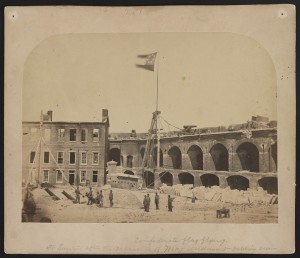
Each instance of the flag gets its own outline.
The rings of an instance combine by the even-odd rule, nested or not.
[[[157,53],[156,51],[155,53],[144,55],[138,55],[138,57],[147,59],[145,60],[145,64],[143,65],[136,64],[137,67],[143,68],[147,70],[154,71],[154,66]]]

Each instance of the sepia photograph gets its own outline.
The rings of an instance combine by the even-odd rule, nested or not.
[[[85,6],[5,7],[5,164],[4,168],[5,214],[5,252],[15,254],[155,254],[216,253],[287,254],[295,251],[295,6],[281,5],[207,6],[91,7]]]
[[[276,76],[273,63],[265,49],[252,39],[231,33],[125,33],[127,34],[58,35],[46,39],[33,49],[26,61],[24,68],[23,100],[22,177],[23,197],[22,222],[84,222],[159,223],[163,222],[216,223],[277,223],[278,214],[277,151]]]

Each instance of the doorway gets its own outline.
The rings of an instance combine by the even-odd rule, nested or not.
[[[69,184],[74,185],[75,181],[75,171],[73,170],[71,171],[69,171]]]

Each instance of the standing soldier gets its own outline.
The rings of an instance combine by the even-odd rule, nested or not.
[[[193,192],[192,203],[195,203],[196,198],[194,193]]]
[[[110,203],[110,207],[114,206],[113,205],[113,193],[111,189],[110,191],[109,197]]]
[[[159,208],[159,196],[157,192],[156,191],[155,200],[156,210],[160,209]]]
[[[171,195],[168,195],[168,211],[172,212],[173,205],[172,204],[173,200],[174,199],[169,196]]]
[[[95,200],[96,202],[96,204],[98,207],[100,203],[100,194],[98,190],[97,193]]]
[[[146,211],[149,212],[150,210],[150,206],[151,200],[149,194],[147,194],[146,201],[146,207],[147,207]]]
[[[99,205],[100,203],[100,207],[103,207],[103,197],[102,190],[100,190],[100,195],[99,196],[100,200]]]
[[[80,205],[80,193],[79,186],[77,186],[77,189],[75,191],[76,196],[75,203],[79,203]]]
[[[147,212],[147,197],[145,194],[143,202],[145,212],[146,210]]]
[[[92,199],[93,199],[92,187],[90,185],[90,190],[88,194],[87,193],[88,201],[87,205],[92,205],[93,203]]]

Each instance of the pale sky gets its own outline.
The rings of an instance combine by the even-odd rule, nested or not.
[[[181,128],[185,124],[192,124],[202,127],[236,124],[246,122],[253,115],[267,116],[272,120],[277,120],[276,103],[276,74],[273,63],[265,49],[254,40],[237,34],[227,33],[132,33],[128,34],[67,34],[50,37],[39,44],[29,55],[24,68],[23,103],[23,121],[39,121],[40,111],[53,110],[53,121],[101,121],[101,110],[105,108],[109,110],[110,124],[110,132],[130,132],[133,128],[138,132],[146,132],[149,128],[153,111],[155,111],[157,63],[154,72],[138,68],[134,64],[143,64],[143,60],[136,55],[159,52],[159,109],[166,120]]]

